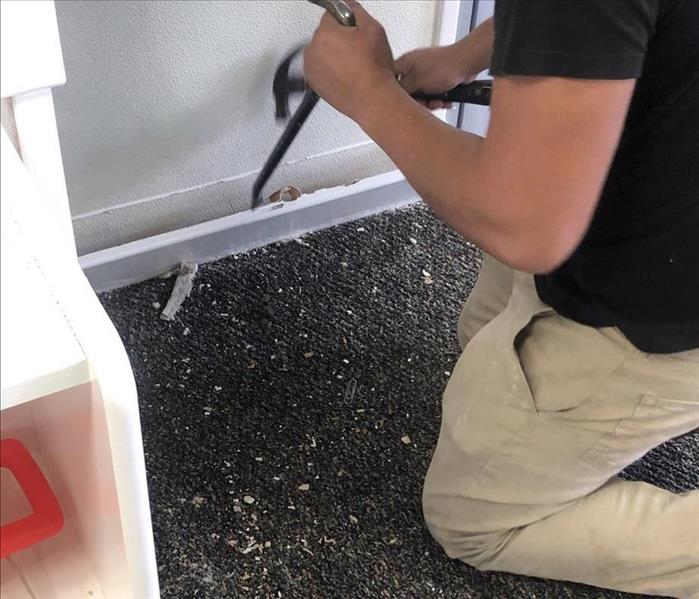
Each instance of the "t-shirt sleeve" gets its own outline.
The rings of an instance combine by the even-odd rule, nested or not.
[[[640,76],[648,43],[653,34],[659,9],[657,0],[496,0],[494,19],[495,37],[490,71],[493,76],[504,75],[548,76],[590,79],[632,79]]]

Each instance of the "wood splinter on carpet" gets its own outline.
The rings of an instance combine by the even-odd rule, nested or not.
[[[198,264],[186,262],[181,264],[173,289],[172,293],[165,307],[161,313],[160,318],[169,321],[174,321],[176,313],[184,301],[191,293],[194,279],[198,269]]]

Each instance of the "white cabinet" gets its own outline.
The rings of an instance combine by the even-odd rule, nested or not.
[[[64,76],[53,3],[38,1],[2,1],[2,89],[3,113],[1,191],[1,359],[0,438],[21,440],[42,472],[62,508],[64,522],[61,531],[1,560],[0,593],[4,599],[40,598],[149,599],[159,595],[135,383],[123,345],[78,264],[70,220],[50,87],[64,83]],[[7,469],[3,468],[0,495],[3,525],[25,516],[28,509],[25,494]],[[16,148],[4,130],[10,122],[16,130]]]

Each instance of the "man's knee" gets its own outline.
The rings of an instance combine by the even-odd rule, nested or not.
[[[428,529],[433,538],[440,544],[444,551],[450,558],[459,560],[479,569],[486,570],[489,564],[507,543],[516,530],[493,530],[497,525],[486,517],[478,510],[461,510],[457,504],[462,501],[459,497],[441,495],[433,492],[426,485],[423,495],[423,514]]]

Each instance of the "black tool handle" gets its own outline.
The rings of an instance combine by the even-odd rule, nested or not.
[[[448,91],[440,94],[436,94],[417,92],[412,95],[415,99],[428,102],[434,100],[439,100],[444,102],[467,103],[486,106],[490,104],[492,89],[492,80],[478,80],[467,84],[459,85]]]

